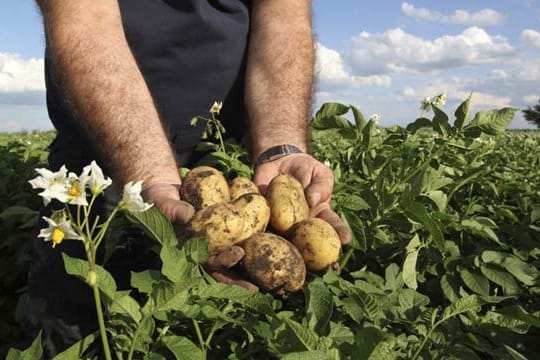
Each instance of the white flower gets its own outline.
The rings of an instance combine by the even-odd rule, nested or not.
[[[58,188],[62,188],[67,178],[67,169],[64,164],[58,172],[53,172],[47,169],[43,168],[37,168],[36,172],[40,175],[35,178],[29,181],[29,182],[33,189],[43,189],[46,190],[38,194],[43,197],[44,201],[44,205],[48,205],[52,198],[46,194],[47,190],[53,187]]]
[[[42,237],[46,241],[51,241],[53,248],[61,243],[65,239],[84,240],[81,236],[77,234],[71,225],[70,221],[66,219],[56,220],[46,217],[42,218],[49,224],[48,228],[41,229],[38,237]]]
[[[211,108],[210,109],[210,113],[212,113],[219,114],[222,107],[222,102],[214,102]]]
[[[104,176],[102,170],[94,160],[88,166],[84,167],[80,177],[80,181],[88,186],[93,195],[98,195],[104,191],[108,187],[112,184],[112,180],[109,178]]]
[[[122,198],[120,202],[120,207],[131,212],[141,212],[145,211],[153,205],[145,203],[141,195],[142,185],[142,181],[136,182],[129,181],[124,187]]]
[[[432,100],[432,104],[438,106],[445,105],[447,100],[446,93],[444,92],[438,95]]]
[[[428,111],[430,110],[432,101],[430,97],[426,97],[422,100],[421,104],[420,109],[424,111]]]
[[[63,203],[67,203],[73,205],[88,205],[85,189],[85,183],[81,181],[77,175],[70,172],[63,182],[64,183],[56,183],[52,184],[41,193],[39,195],[44,198],[46,206],[51,199],[55,199]]]
[[[41,168],[36,169],[36,172],[41,175],[29,181],[29,182],[34,189],[38,188],[44,190],[39,194],[44,200],[44,206],[48,205],[53,198],[63,203],[67,203],[75,205],[87,205],[85,189],[85,182],[80,180],[77,175],[71,172],[68,174],[65,166],[62,166],[58,172],[53,172],[47,169]]]
[[[376,113],[371,115],[370,120],[372,120],[376,125],[378,122],[380,117],[380,113]]]

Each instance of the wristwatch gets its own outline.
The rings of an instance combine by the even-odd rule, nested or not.
[[[273,161],[290,154],[303,153],[301,149],[293,145],[287,144],[283,144],[279,145],[273,146],[262,152],[258,157],[255,162],[256,166],[259,166],[265,163]]]

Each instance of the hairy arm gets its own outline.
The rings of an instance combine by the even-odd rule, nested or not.
[[[157,183],[179,183],[180,181],[174,156],[148,89],[127,43],[123,29],[118,3],[114,0],[82,0],[72,1],[50,0],[37,0],[43,15],[55,81],[59,81],[71,106],[77,125],[98,152],[100,159],[106,163],[114,180],[120,185],[132,180],[144,180],[146,185]],[[172,186],[168,192],[171,197],[179,199],[178,193]]]
[[[310,101],[313,83],[314,51],[311,23],[310,2],[306,0],[299,1],[281,0],[260,0],[253,3],[251,17],[251,29],[246,78],[246,103],[249,119],[251,139],[254,158],[269,147],[285,143],[295,145],[304,151],[308,150],[307,131],[310,108]]]

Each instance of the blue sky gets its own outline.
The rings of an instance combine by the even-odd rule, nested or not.
[[[540,0],[492,0],[439,2],[427,1],[405,1],[313,0],[313,19],[317,45],[317,84],[314,100],[315,108],[327,101],[336,101],[356,105],[367,116],[377,113],[383,126],[407,124],[420,115],[419,105],[422,98],[446,92],[449,101],[444,109],[449,113],[472,92],[473,111],[510,106],[522,109],[535,104],[540,98]],[[3,1],[0,5],[0,131],[17,131],[23,129],[52,129],[46,113],[43,74],[43,32],[40,17],[32,0]],[[530,128],[519,111],[511,127],[516,128]]]

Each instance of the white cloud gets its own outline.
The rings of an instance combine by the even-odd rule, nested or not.
[[[540,48],[540,32],[537,31],[532,29],[526,29],[524,30],[523,30],[520,36],[521,41],[527,46],[535,47],[536,48]]]
[[[0,92],[8,93],[13,92],[40,91],[45,91],[44,70],[44,63],[43,59],[38,59],[34,58],[28,59],[23,59],[17,54],[0,52]]]
[[[315,70],[318,81],[325,87],[346,87],[350,86],[354,87],[363,86],[381,86],[385,87],[390,86],[391,80],[389,76],[385,75],[355,76],[352,75],[346,70],[340,53],[317,42],[316,47],[316,63]]]
[[[422,99],[427,96],[432,97],[444,92],[447,96],[448,100],[452,100],[458,103],[463,101],[471,95],[471,101],[472,105],[493,108],[498,108],[510,106],[511,102],[511,98],[507,96],[503,96],[493,93],[480,90],[484,84],[483,80],[454,77],[449,78],[440,78],[436,81],[418,86],[408,85],[402,89],[401,93],[407,100],[415,100]]]
[[[439,12],[424,8],[417,8],[413,5],[406,2],[403,2],[401,6],[403,12],[408,16],[416,19],[439,22],[456,24],[477,25],[495,25],[501,23],[503,16],[496,11],[488,8],[480,10],[476,12],[472,12],[462,9],[455,10],[452,15],[445,15]]]
[[[344,52],[344,63],[349,65],[354,75],[378,75],[396,72],[424,72],[428,71],[461,67],[466,65],[488,63],[507,58],[515,53],[515,49],[504,37],[496,35],[492,36],[480,27],[470,27],[457,35],[445,35],[430,41],[405,32],[399,28],[389,30],[383,33],[374,34],[363,32],[353,38],[349,49]]]
[[[533,94],[524,96],[523,97],[522,99],[525,104],[529,104],[531,106],[537,103],[540,99],[540,94],[532,95]]]
[[[502,69],[493,69],[491,72],[491,77],[495,79],[507,79],[511,77],[511,76],[506,70]]]

